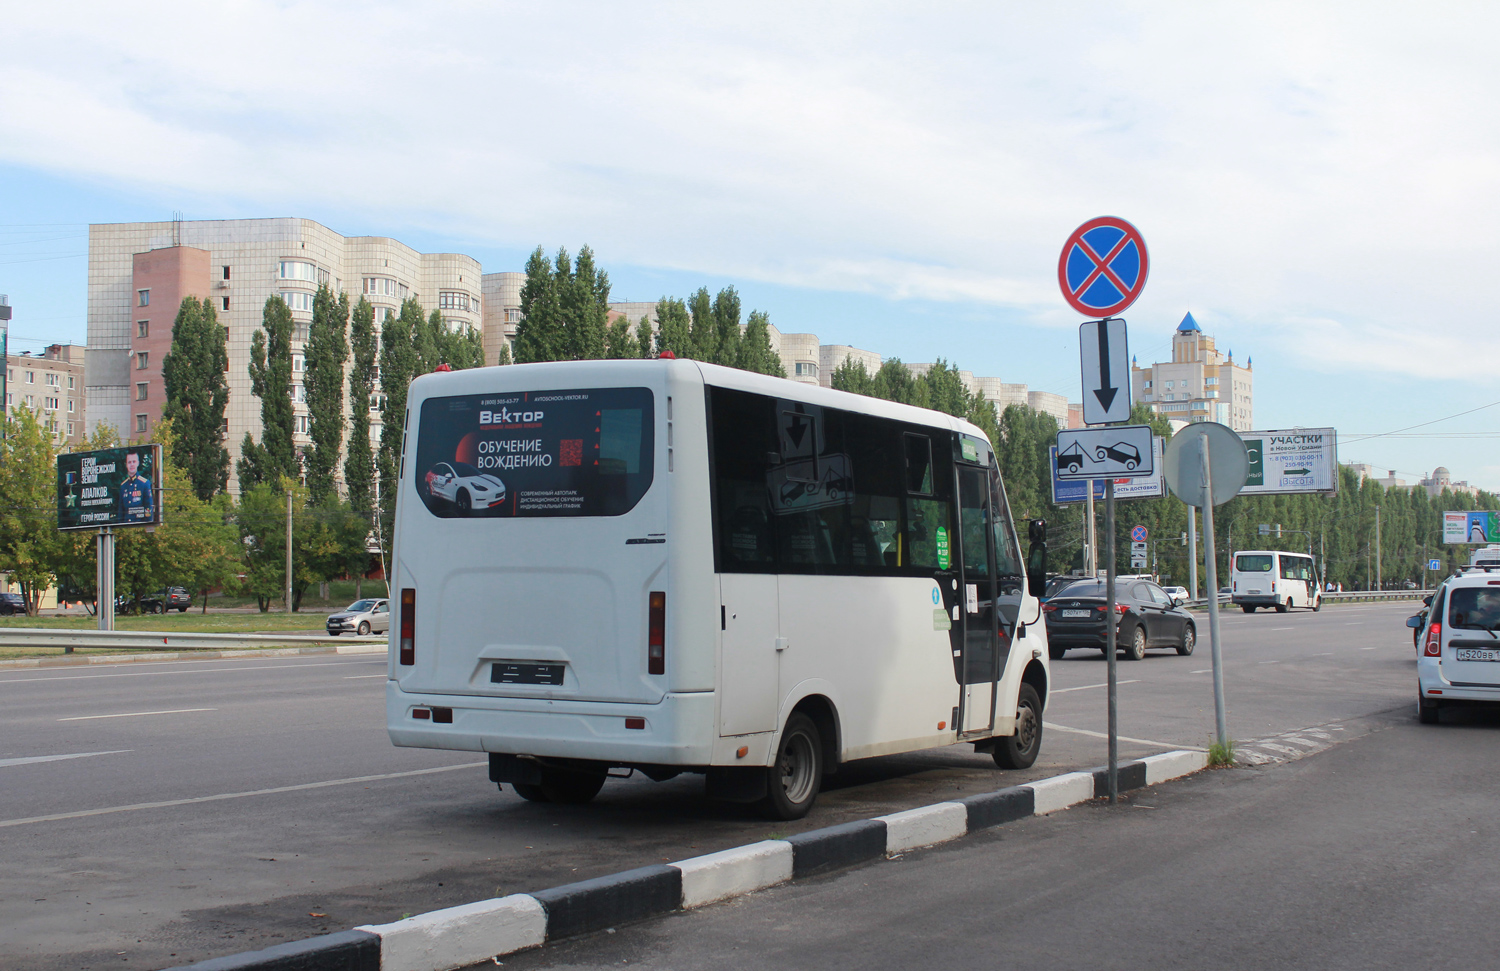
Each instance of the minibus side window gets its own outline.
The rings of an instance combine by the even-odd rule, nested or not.
[[[716,556],[719,572],[775,572],[776,563],[774,529],[768,479],[771,461],[778,451],[773,399],[762,396],[716,388],[711,393],[713,474],[716,508]]]

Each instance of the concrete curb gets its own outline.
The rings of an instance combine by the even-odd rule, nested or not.
[[[388,652],[388,642],[383,639],[378,643],[360,642],[336,646],[276,648],[255,648],[220,650],[189,650],[173,652],[154,651],[122,655],[75,655],[34,658],[0,660],[0,669],[21,669],[129,663],[153,663],[170,661],[336,654],[353,655],[384,654]]]
[[[450,971],[556,940],[729,899],[758,890],[952,840],[1028,816],[1052,813],[1092,799],[1107,792],[1107,768],[1070,773],[992,792],[728,849],[667,865],[649,866],[540,891],[462,905],[401,920],[199,963],[176,971]],[[1206,752],[1175,750],[1118,766],[1119,791],[1136,789],[1188,775],[1207,767]]]

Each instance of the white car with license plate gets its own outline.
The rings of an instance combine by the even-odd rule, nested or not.
[[[1408,619],[1408,624],[1425,624],[1426,630],[1419,631],[1418,674],[1418,719],[1425,724],[1437,724],[1442,708],[1470,704],[1500,704],[1500,570],[1470,569],[1448,579],[1434,596],[1425,618],[1420,614]]]

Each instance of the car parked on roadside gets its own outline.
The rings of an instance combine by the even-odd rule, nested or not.
[[[192,604],[192,595],[182,586],[171,586],[166,589],[164,601],[165,610],[175,609],[182,613],[186,612]]]
[[[1192,616],[1173,601],[1159,585],[1147,580],[1117,581],[1115,595],[1115,618],[1107,618],[1107,589],[1105,580],[1085,579],[1070,586],[1043,605],[1050,655],[1054,659],[1062,658],[1068,649],[1086,648],[1107,651],[1108,623],[1117,624],[1117,647],[1127,659],[1140,660],[1150,648],[1173,648],[1180,655],[1192,655],[1196,641],[1196,627]]]
[[[1180,605],[1188,602],[1191,598],[1189,592],[1185,587],[1178,585],[1166,586],[1162,588],[1172,599],[1175,604]]]
[[[26,607],[23,595],[19,593],[0,593],[0,615],[26,614]]]
[[[1419,721],[1424,724],[1438,724],[1442,708],[1463,705],[1500,705],[1500,571],[1468,568],[1445,580],[1433,595],[1425,617],[1416,614],[1407,621],[1421,635],[1417,660]]]
[[[354,633],[360,635],[386,632],[389,627],[389,601],[385,599],[366,598],[355,602],[343,610],[329,615],[326,628],[329,635],[338,636],[343,633]]]

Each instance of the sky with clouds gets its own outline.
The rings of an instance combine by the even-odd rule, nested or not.
[[[591,245],[612,277],[615,298],[647,300],[732,284],[781,328],[921,362],[936,359],[1079,399],[1076,323],[1056,289],[1056,255],[1070,230],[1095,214],[1119,214],[1142,229],[1151,251],[1151,280],[1128,317],[1133,351],[1143,361],[1168,357],[1171,332],[1185,312],[1255,369],[1257,427],[1336,426],[1343,459],[1393,469],[1410,481],[1441,463],[1475,484],[1500,491],[1500,406],[1385,438],[1356,440],[1474,409],[1500,398],[1500,340],[1484,294],[1499,261],[1500,63],[1490,52],[1500,9],[1484,4],[1258,3],[617,4],[234,2],[56,6],[0,0],[7,55],[0,73],[0,287],[16,306],[15,347],[84,338],[86,223],[147,219],[305,215],[344,233],[390,235],[425,250],[470,252],[490,270],[518,269],[531,248]]]

